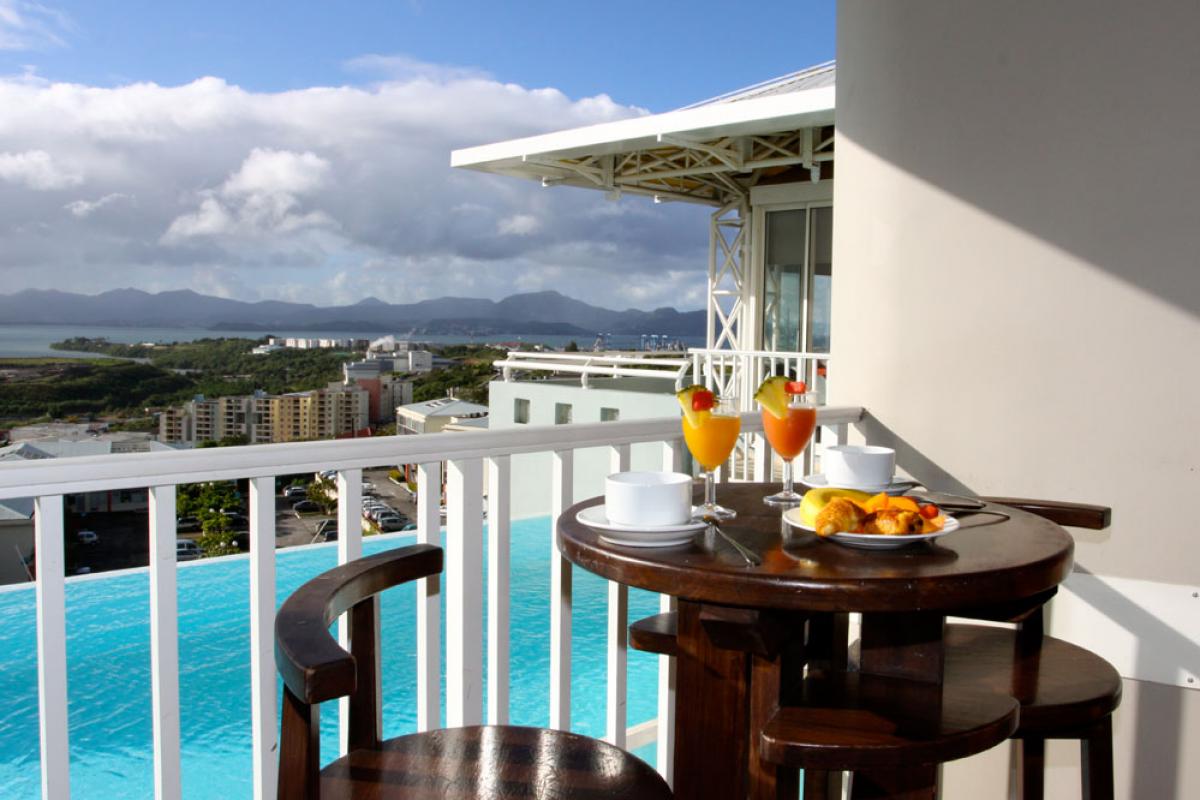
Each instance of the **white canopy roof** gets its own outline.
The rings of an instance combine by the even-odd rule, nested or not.
[[[746,189],[746,176],[758,170],[799,164],[809,167],[832,158],[832,131],[821,142],[814,139],[813,130],[832,125],[834,117],[834,64],[830,62],[683,109],[458,150],[451,153],[451,166],[540,180],[547,186],[562,183],[609,191],[618,190],[721,205]]]

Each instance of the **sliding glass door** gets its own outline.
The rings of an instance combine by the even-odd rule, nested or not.
[[[832,274],[832,206],[809,204],[802,207],[766,211],[763,228],[764,244],[764,262],[762,304],[762,349],[775,351],[828,352],[830,343],[830,297]]]

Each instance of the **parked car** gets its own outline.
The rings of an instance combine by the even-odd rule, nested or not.
[[[197,543],[189,539],[179,538],[176,543],[177,548],[176,553],[177,557],[177,561],[187,561],[199,559],[202,554],[202,550]]]
[[[194,517],[186,516],[177,518],[176,528],[178,532],[199,532],[201,529],[201,524],[198,518]]]
[[[239,513],[233,512],[222,512],[222,516],[226,518],[229,522],[231,529],[235,531],[239,531],[248,530],[249,526],[249,522],[247,517]]]
[[[373,483],[369,481],[363,481],[361,485],[362,494],[371,496],[379,494],[378,493],[377,489]]]
[[[338,529],[338,524],[336,519],[326,519],[319,522],[316,529],[317,536],[322,536],[332,530],[335,534]]]
[[[93,530],[80,530],[77,534],[77,539],[81,544],[90,545],[98,543],[98,535]]]
[[[287,486],[283,491],[283,496],[286,498],[295,498],[302,499],[306,497],[307,493],[307,487],[299,485]]]
[[[292,505],[292,509],[297,513],[309,513],[318,512],[321,510],[321,506],[316,502],[309,500],[302,500]]]
[[[336,541],[338,540],[338,529],[335,527],[322,533],[316,533],[310,543],[318,543]]]
[[[418,524],[411,522],[409,522],[401,528],[401,532],[416,531],[418,528]]]
[[[408,522],[405,518],[398,516],[386,516],[377,521],[377,525],[381,532],[387,533],[392,532],[403,531]]]

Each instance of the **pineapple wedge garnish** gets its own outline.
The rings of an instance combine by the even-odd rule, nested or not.
[[[761,406],[778,419],[786,419],[789,397],[786,388],[789,379],[784,376],[772,376],[764,380],[753,397]]]
[[[697,393],[709,393],[705,387],[698,385],[693,385],[685,388],[676,393],[677,400],[689,425],[694,428],[700,427],[711,413],[711,410],[697,409],[694,401]]]

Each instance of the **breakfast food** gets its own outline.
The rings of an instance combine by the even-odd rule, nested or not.
[[[921,503],[920,498],[909,496],[896,497],[881,493],[873,496],[852,490],[821,488],[808,491],[800,506],[801,523],[810,527],[820,536],[831,536],[838,533],[861,533],[891,536],[938,532],[944,528],[945,518],[935,504]]]

